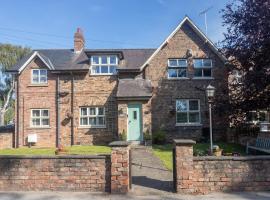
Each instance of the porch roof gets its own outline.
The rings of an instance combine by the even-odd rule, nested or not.
[[[149,99],[152,95],[152,86],[150,80],[146,80],[141,78],[139,79],[120,79],[119,82],[117,93],[117,97],[122,99],[125,98],[129,99],[133,98],[137,99],[140,98]]]

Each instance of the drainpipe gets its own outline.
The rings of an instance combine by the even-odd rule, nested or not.
[[[72,72],[71,73],[72,78],[71,83],[71,105],[70,103],[71,107],[71,115],[72,113],[71,122],[71,145],[74,145],[74,76]]]
[[[14,143],[14,147],[17,148],[19,147],[19,76],[17,76],[15,80],[16,82],[16,86],[15,84],[16,88],[16,114],[17,112],[16,119],[15,129],[14,140],[15,138],[17,139],[13,141],[15,141]],[[15,77],[17,75],[14,75],[14,79]]]
[[[60,84],[59,73],[57,76],[57,88],[56,95],[57,101],[56,99],[57,109],[57,115],[56,113],[57,118],[56,133],[56,147],[59,148],[60,146]]]

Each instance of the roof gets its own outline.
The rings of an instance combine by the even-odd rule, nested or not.
[[[140,69],[143,70],[155,56],[164,46],[164,45],[168,43],[168,42],[177,32],[184,24],[188,23],[195,33],[202,39],[207,43],[209,44],[209,46],[218,57],[224,62],[226,61],[226,58],[220,53],[218,49],[210,39],[200,30],[188,16],[186,16],[174,30],[162,43],[153,53],[141,66]]]
[[[150,98],[152,95],[152,88],[150,80],[140,79],[120,79],[119,81],[117,93],[117,97],[120,98]]]
[[[7,71],[12,71],[21,72],[28,63],[37,55],[47,65],[49,69],[54,70],[58,70],[62,71],[69,70],[88,70],[90,66],[89,61],[90,56],[94,54],[106,53],[115,54],[121,54],[123,59],[120,63],[119,69],[138,69],[139,71],[141,65],[151,56],[155,49],[86,49],[80,53],[76,53],[71,49],[36,49],[24,57],[15,65]]]

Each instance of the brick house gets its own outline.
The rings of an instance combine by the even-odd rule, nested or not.
[[[60,145],[93,144],[108,143],[122,134],[126,134],[129,141],[143,141],[143,132],[155,133],[160,130],[164,131],[168,139],[175,138],[190,138],[198,140],[202,137],[203,130],[209,126],[207,101],[205,95],[205,88],[210,84],[217,88],[217,96],[227,95],[224,90],[227,86],[227,73],[224,66],[225,59],[220,54],[215,46],[198,28],[189,18],[185,17],[158,49],[84,49],[85,40],[82,32],[79,28],[74,36],[74,49],[45,49],[35,50],[17,63],[10,71],[16,79],[16,112],[15,121],[16,125],[15,140],[16,147],[26,145],[29,134],[37,134],[37,146],[43,147]],[[227,123],[226,117],[214,112],[214,134],[219,137],[225,134]]]

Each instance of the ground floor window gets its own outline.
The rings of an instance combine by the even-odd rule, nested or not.
[[[246,119],[248,123],[252,123],[256,124],[262,122],[269,122],[270,120],[270,116],[268,111],[264,110],[259,110],[261,111],[249,111],[247,114]]]
[[[49,127],[49,110],[47,109],[31,109],[31,126],[34,127]]]
[[[97,127],[104,127],[105,125],[105,108],[103,107],[81,107],[80,110],[80,126]]]
[[[200,101],[196,99],[179,99],[177,100],[176,101],[176,124],[199,124],[200,122]]]

